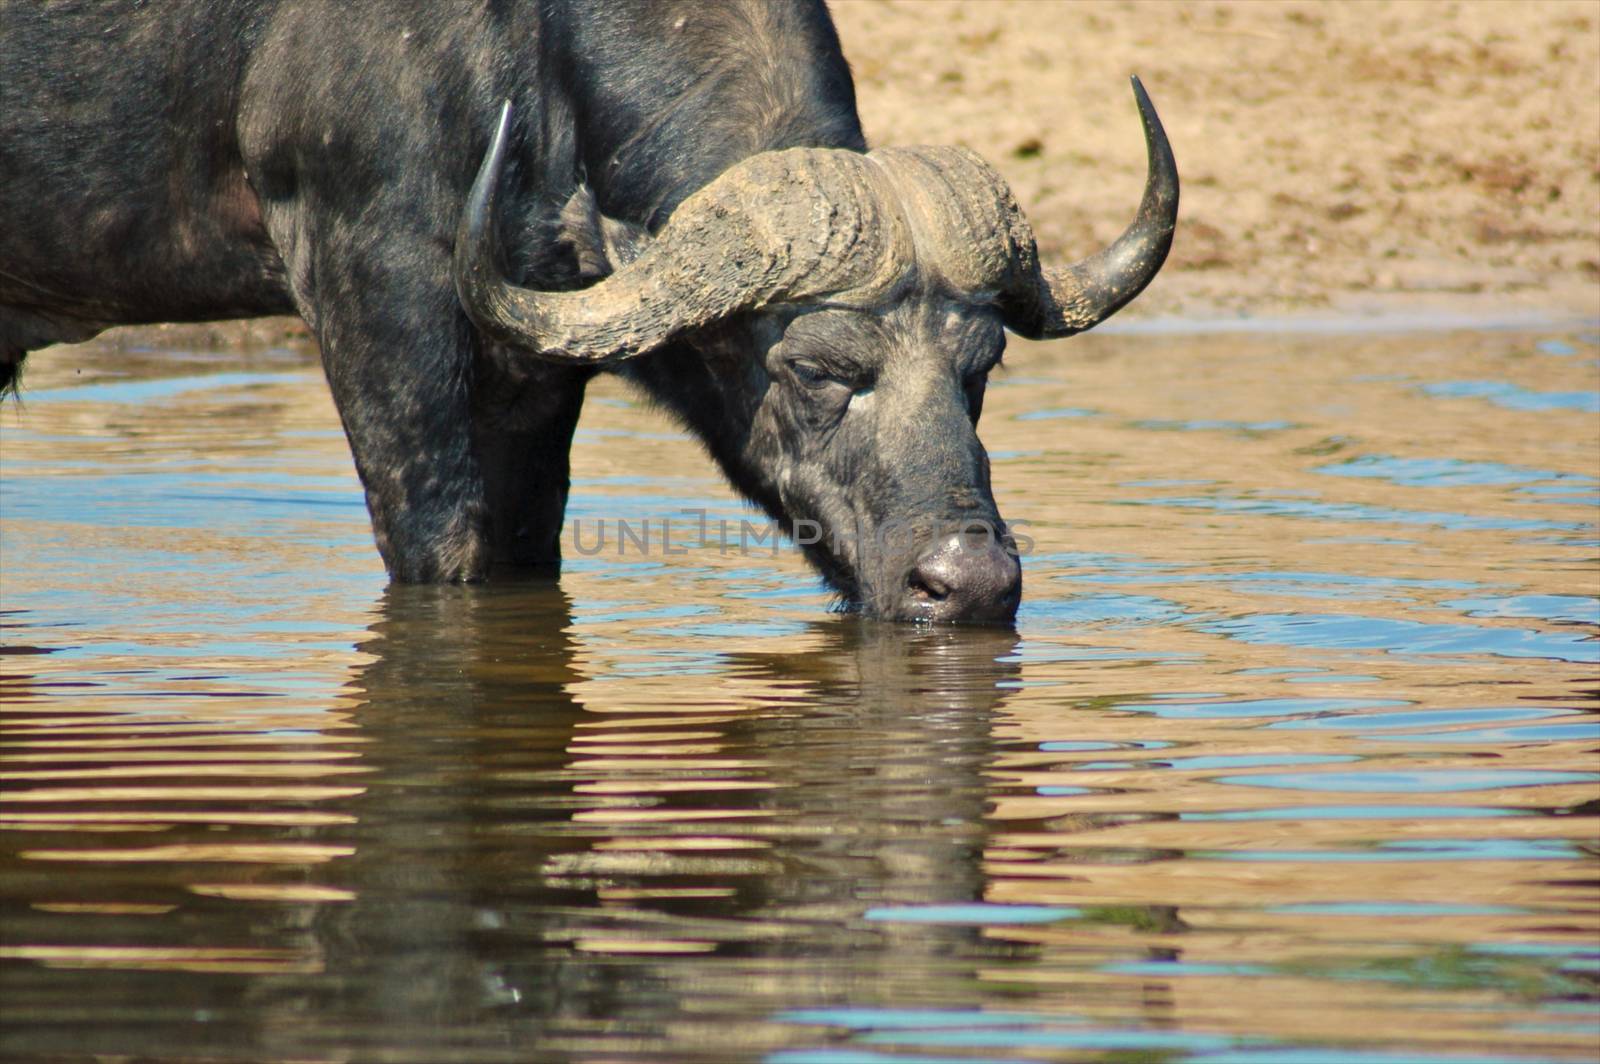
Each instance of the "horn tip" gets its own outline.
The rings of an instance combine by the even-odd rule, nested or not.
[[[1178,176],[1170,145],[1159,116],[1154,106],[1137,75],[1131,75],[1131,81],[1140,117],[1145,133],[1151,176],[1158,178],[1164,194],[1176,197]]]
[[[1155,112],[1153,104],[1138,75],[1130,75],[1131,85],[1141,116],[1152,116]]]
[[[509,100],[503,100],[496,128],[470,188],[458,224],[453,260],[453,275],[458,295],[471,317],[483,328],[483,321],[472,310],[499,277],[499,250],[496,238],[495,193],[511,129],[512,106]]]

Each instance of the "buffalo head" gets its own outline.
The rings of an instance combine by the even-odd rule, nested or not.
[[[718,363],[724,437],[737,443],[718,457],[738,471],[734,480],[780,522],[834,587],[867,613],[898,619],[1004,621],[1018,608],[1021,578],[1015,543],[992,499],[987,455],[976,434],[987,375],[1001,358],[1005,328],[1031,339],[1057,338],[1092,328],[1136,296],[1158,272],[1171,244],[1178,203],[1178,177],[1167,139],[1147,95],[1133,80],[1150,162],[1138,217],[1111,246],[1078,263],[1056,269],[1040,265],[1032,231],[1000,175],[971,151],[950,147],[887,148],[864,153],[835,149],[799,148],[758,153],[734,166],[682,203],[655,237],[631,240],[613,274],[584,291],[545,292],[519,287],[505,280],[496,243],[495,196],[511,116],[508,103],[464,211],[455,252],[455,282],[465,310],[485,336],[536,358],[570,364],[611,365],[683,339]]]

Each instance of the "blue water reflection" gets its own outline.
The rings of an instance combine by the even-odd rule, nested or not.
[[[1406,458],[1383,455],[1364,455],[1338,463],[1316,467],[1316,472],[1334,476],[1382,479],[1401,486],[1411,487],[1509,486],[1558,482],[1564,488],[1600,483],[1595,477],[1515,466],[1497,462],[1471,461],[1449,458]]]
[[[139,404],[156,403],[188,393],[202,391],[247,390],[254,386],[282,383],[289,373],[262,373],[220,372],[196,376],[114,381],[76,386],[27,391],[26,402],[30,405],[51,404],[73,402],[119,404]]]
[[[1420,794],[1425,793],[1449,793],[1571,783],[1593,783],[1600,780],[1600,773],[1504,769],[1466,770],[1440,770],[1303,773],[1299,774],[1260,774],[1217,777],[1216,782],[1242,786],[1321,792]]]
[[[1249,643],[1345,649],[1368,649],[1408,655],[1485,655],[1513,658],[1536,658],[1585,663],[1600,663],[1600,642],[1587,635],[1513,628],[1434,623],[1370,616],[1299,614],[1257,614],[1220,620],[1194,622],[1198,629]]]
[[[1120,710],[1149,713],[1158,717],[1174,719],[1228,719],[1295,716],[1337,713],[1351,710],[1384,708],[1409,704],[1401,700],[1314,698],[1275,698],[1271,699],[1221,700],[1136,703],[1123,703],[1116,706]]]
[[[1525,411],[1573,411],[1593,413],[1600,412],[1600,391],[1540,392],[1527,389],[1509,382],[1488,380],[1462,380],[1419,385],[1419,390],[1430,396],[1454,399],[1460,398],[1483,399],[1503,408]]]
[[[1535,720],[1571,714],[1578,711],[1543,707],[1471,707],[1467,708],[1432,710],[1413,710],[1372,714],[1329,713],[1306,719],[1281,722],[1269,726],[1276,729],[1359,731],[1394,728],[1422,728]]]
[[[1462,611],[1472,617],[1530,618],[1558,622],[1571,622],[1600,626],[1600,597],[1588,595],[1552,595],[1526,594],[1506,596],[1490,596],[1450,601],[1443,605]]]
[[[1184,819],[1202,822],[1213,821],[1227,822],[1321,820],[1411,820],[1500,818],[1533,815],[1530,811],[1504,807],[1453,805],[1420,805],[1388,802],[1374,805],[1314,805],[1261,809],[1232,810],[1215,812],[1188,812],[1181,814]]]
[[[1425,526],[1452,531],[1584,531],[1592,526],[1583,523],[1550,521],[1541,519],[1499,517],[1437,511],[1422,511],[1344,502],[1327,502],[1219,495],[1215,497],[1194,496],[1120,500],[1122,505],[1155,506],[1214,511],[1221,513],[1281,517],[1338,522],[1367,522]]]

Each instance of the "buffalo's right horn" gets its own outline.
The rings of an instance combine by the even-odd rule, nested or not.
[[[1088,258],[1064,268],[1034,268],[1020,271],[1019,285],[1008,295],[1006,325],[1029,339],[1052,339],[1087,330],[1110,316],[1140,293],[1157,274],[1171,247],[1179,203],[1179,180],[1171,149],[1157,113],[1137,76],[1132,84],[1145,134],[1149,172],[1137,217],[1113,244]]]
[[[462,215],[454,256],[454,279],[464,310],[485,335],[549,360],[577,364],[607,364],[648,352],[679,333],[774,301],[797,302],[826,295],[865,302],[893,285],[915,260],[910,236],[897,212],[882,205],[863,155],[846,151],[803,148],[761,153],[740,162],[684,201],[636,260],[590,288],[567,292],[546,292],[517,286],[505,280],[499,262],[495,200],[511,122],[511,104],[507,103]]]

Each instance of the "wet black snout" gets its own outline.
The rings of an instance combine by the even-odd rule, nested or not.
[[[1019,560],[992,536],[971,536],[956,534],[933,542],[920,555],[909,571],[903,595],[901,614],[904,619],[979,622],[1004,622],[1014,618],[1021,595],[1021,569]]]

